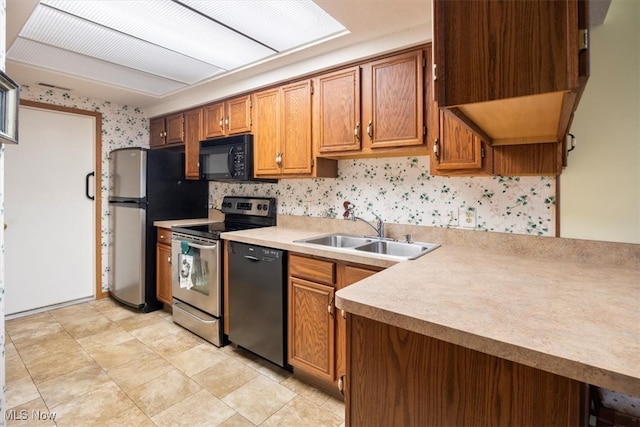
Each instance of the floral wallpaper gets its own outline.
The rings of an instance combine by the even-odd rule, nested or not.
[[[387,222],[442,227],[462,227],[468,214],[475,218],[475,229],[486,231],[555,236],[555,177],[439,177],[429,175],[429,157],[422,156],[405,158],[342,160],[338,162],[339,176],[335,179],[285,179],[273,184],[251,183],[210,183],[210,201],[218,201],[225,195],[269,196],[277,197],[279,214],[341,218],[343,201],[348,200],[355,205],[355,214],[368,220],[373,220],[372,212],[379,215]],[[112,149],[131,146],[148,146],[148,120],[139,108],[76,96],[73,92],[29,86],[22,86],[21,98],[40,102],[102,112],[102,118],[102,256],[103,260],[102,287],[107,291],[109,280],[108,247],[109,238],[107,194],[108,154]]]
[[[429,156],[418,157],[352,160],[342,160],[338,162],[339,176],[335,179],[291,179],[281,180],[276,184],[250,183],[237,184],[210,182],[210,199],[219,201],[225,194],[277,197],[279,214],[300,215],[335,218],[343,216],[343,202],[348,200],[355,205],[354,214],[368,220],[374,220],[373,212],[382,217],[385,222],[453,228],[465,228],[467,213],[475,217],[476,226],[471,228],[487,231],[550,236],[555,235],[555,177],[442,177],[429,175]]]

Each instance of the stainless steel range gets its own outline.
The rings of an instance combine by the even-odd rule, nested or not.
[[[172,265],[173,321],[217,346],[223,346],[223,299],[222,295],[223,277],[222,255],[223,247],[220,237],[221,232],[272,226],[276,225],[276,202],[275,198],[245,197],[224,197],[221,210],[225,215],[225,221],[200,225],[172,227]]]

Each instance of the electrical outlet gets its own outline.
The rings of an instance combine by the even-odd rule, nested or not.
[[[464,228],[468,228],[475,229],[477,224],[476,211],[475,207],[459,207],[459,216],[460,226]]]
[[[306,202],[303,202],[304,211],[303,215],[306,216],[311,216],[310,211],[312,202],[308,201],[304,201]]]

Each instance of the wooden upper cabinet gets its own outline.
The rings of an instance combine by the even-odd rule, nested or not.
[[[360,88],[360,74],[361,70],[358,65],[347,69],[334,72],[316,78],[315,109],[316,113],[314,117],[316,124],[318,153],[332,153],[344,151],[361,150],[361,139],[362,132],[360,119],[360,101],[361,97]]]
[[[162,117],[150,119],[150,148],[156,148],[168,145],[176,145],[184,143],[184,116],[182,112]]]
[[[178,144],[183,143],[184,139],[184,117],[183,113],[178,113],[165,117],[166,127],[166,144]]]
[[[149,130],[150,136],[150,147],[152,148],[159,147],[165,144],[165,133],[166,135],[165,121],[164,116],[160,118],[156,118],[150,119],[150,126]]]
[[[513,1],[509,0],[462,0],[458,1],[434,0],[434,57],[436,80],[436,98],[440,108],[456,108],[489,136],[491,145],[561,142],[568,130],[571,114],[575,108],[589,71],[584,62],[579,25],[579,16],[587,13],[586,2],[575,0],[550,1],[546,0]]]
[[[364,140],[369,142],[372,149],[405,146],[422,145],[424,141],[423,134],[423,50],[420,49],[369,63],[363,66],[363,85],[364,89],[362,123]]]
[[[226,120],[225,119],[226,134],[228,135],[249,132],[251,131],[251,95],[246,95],[229,100],[225,102]]]
[[[253,95],[254,113],[254,172],[256,176],[273,176],[281,174],[281,170],[277,161],[279,152],[280,124],[279,89],[277,88],[259,92]]]
[[[202,107],[203,115],[203,138],[206,139],[224,136],[224,102],[220,102]]]
[[[185,136],[184,140],[185,146],[185,177],[189,179],[199,179],[199,145],[202,138],[203,127],[202,123],[203,117],[203,110],[199,108],[200,109],[191,110],[184,113],[184,118]]]
[[[203,123],[204,129],[202,138],[206,139],[235,134],[249,132],[251,131],[251,95],[245,95],[222,102],[216,103],[203,107]]]
[[[333,177],[337,176],[336,160],[320,159],[316,158],[313,150],[311,112],[311,79],[298,82],[258,92],[253,95],[254,175],[266,178],[297,177]]]
[[[325,157],[337,158],[378,157],[400,155],[419,155],[427,154],[424,134],[425,94],[425,60],[424,50],[420,48],[323,75],[316,78],[316,85],[314,107],[314,130],[318,155]]]
[[[307,80],[281,87],[280,92],[282,98],[280,116],[280,165],[283,174],[298,174],[309,175],[312,171],[311,110],[311,80]]]

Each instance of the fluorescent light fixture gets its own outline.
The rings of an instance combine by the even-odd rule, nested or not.
[[[144,93],[161,96],[221,75],[227,71],[243,69],[270,59],[347,33],[344,27],[310,0],[41,0],[7,53],[7,59]]]
[[[227,70],[252,62],[276,52],[270,49],[172,1],[148,0],[42,0],[41,3],[56,8],[84,19],[142,40],[180,53]],[[232,4],[236,2],[223,1],[227,4]],[[155,58],[161,62],[163,58]]]
[[[184,4],[268,46],[279,52],[281,52],[332,36],[345,30],[345,27],[310,0],[248,0],[226,1],[194,0],[179,0]]]

